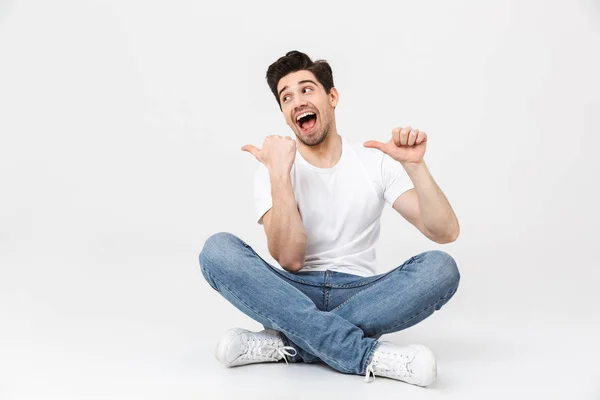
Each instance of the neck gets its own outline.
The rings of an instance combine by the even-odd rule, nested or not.
[[[336,165],[339,161],[341,157],[342,149],[341,137],[334,128],[333,128],[322,143],[314,146],[308,146],[299,141],[297,141],[298,150],[305,160],[316,167],[321,168],[330,168]]]

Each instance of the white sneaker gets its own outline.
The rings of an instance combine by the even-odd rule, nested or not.
[[[231,328],[221,338],[218,343],[216,351],[216,358],[223,364],[228,367],[232,367],[254,363],[271,362],[278,362],[283,358],[287,364],[288,362],[285,356],[294,356],[298,353],[292,346],[284,346],[283,341],[278,331],[270,329],[266,329],[259,332],[252,332],[248,330],[240,328]],[[289,352],[293,350],[293,354]]]
[[[431,350],[425,346],[421,345],[415,345],[399,346],[389,342],[382,341],[375,351],[370,364],[367,367],[365,381],[369,382],[369,376],[373,373],[373,379],[377,375],[395,379],[419,386],[426,386],[434,382],[437,376],[437,367],[435,357]]]

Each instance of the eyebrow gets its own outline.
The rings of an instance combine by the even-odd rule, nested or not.
[[[317,86],[317,85],[314,81],[310,80],[301,80],[303,81],[299,81],[298,84],[311,83]],[[281,97],[282,92],[286,90],[288,87],[289,86],[285,86],[279,91],[278,96],[279,97]]]

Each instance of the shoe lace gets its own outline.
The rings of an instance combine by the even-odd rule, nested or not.
[[[399,359],[390,360],[382,361],[378,359],[373,361],[367,366],[366,371],[365,378],[365,382],[369,382],[370,375],[372,375],[374,381],[376,370],[379,375],[385,375],[381,372],[391,371],[396,375],[402,377],[407,378],[412,376],[412,370],[410,364],[412,360],[409,360],[408,356],[400,355]]]
[[[259,339],[250,339],[248,342],[248,347],[247,354],[248,358],[267,359],[267,360],[274,359],[278,360],[283,358],[287,365],[289,365],[286,355],[292,357],[297,355],[296,349],[290,346],[283,346],[280,340],[273,338],[261,338]]]

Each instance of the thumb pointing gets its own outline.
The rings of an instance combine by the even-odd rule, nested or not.
[[[258,158],[260,151],[259,149],[252,145],[246,145],[242,146],[241,150],[248,152],[255,156],[258,160]]]
[[[385,152],[384,147],[385,149],[385,144],[377,141],[371,140],[364,143],[363,146],[367,148],[374,148],[379,150],[383,152]]]

